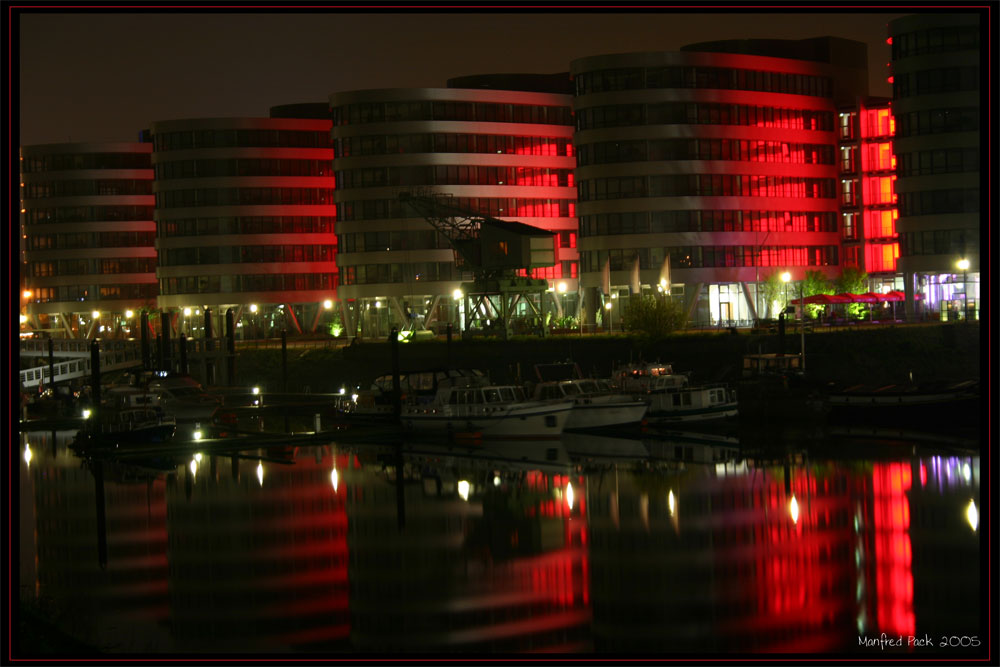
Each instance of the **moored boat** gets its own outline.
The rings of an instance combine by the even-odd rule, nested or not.
[[[657,363],[630,367],[619,370],[614,377],[623,390],[648,402],[649,406],[646,416],[648,423],[686,422],[703,421],[737,416],[738,406],[735,390],[723,383],[692,385],[686,375],[674,373],[671,364]]]
[[[481,433],[483,438],[557,438],[561,435],[574,404],[570,401],[541,401],[527,400],[521,387],[513,385],[492,385],[469,382],[442,384],[432,401],[408,403],[402,406],[401,419],[404,428],[416,432],[439,433]]]
[[[121,388],[109,392],[107,400],[103,401],[94,415],[87,415],[95,420],[85,424],[83,432],[89,439],[97,444],[118,445],[122,444],[135,445],[162,443],[171,439],[176,429],[176,419],[171,415],[164,412],[158,394],[130,388]]]
[[[614,392],[607,380],[583,379],[570,379],[561,381],[541,382],[535,386],[533,399],[543,401],[573,401],[573,408],[566,422],[565,430],[582,430],[633,424],[642,421],[648,407],[647,403],[624,394]]]

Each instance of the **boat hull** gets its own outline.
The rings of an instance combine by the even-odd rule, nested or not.
[[[489,408],[464,410],[448,405],[436,408],[404,410],[400,418],[404,428],[417,433],[438,433],[445,434],[478,433],[484,438],[497,439],[528,438],[537,439],[560,438],[574,404],[567,402],[554,405],[544,405],[528,407],[498,407],[488,412]]]
[[[566,422],[565,431],[596,429],[613,426],[627,425],[641,422],[646,413],[648,408],[647,404],[641,401],[615,402],[601,403],[597,401],[583,404],[579,403],[575,404]]]
[[[739,414],[738,404],[732,403],[704,408],[699,408],[670,410],[650,411],[647,416],[647,422],[654,423],[693,422],[705,421],[735,417]]]

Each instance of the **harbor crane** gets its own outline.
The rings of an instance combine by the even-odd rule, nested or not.
[[[520,304],[525,304],[541,335],[546,332],[542,303],[549,284],[544,280],[519,274],[535,268],[550,267],[555,264],[555,233],[519,222],[502,220],[467,209],[455,203],[453,196],[440,194],[427,195],[404,192],[399,195],[400,202],[408,205],[448,240],[454,252],[458,268],[473,274],[472,282],[463,282],[461,288],[465,309],[465,335],[470,335],[473,322],[487,323],[482,329],[495,331],[505,338],[512,334],[512,321]]]

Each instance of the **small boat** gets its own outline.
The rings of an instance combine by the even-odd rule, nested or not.
[[[898,424],[907,423],[924,427],[942,427],[953,428],[978,425],[982,409],[980,389],[977,379],[958,382],[938,382],[918,384],[855,385],[843,388],[829,388],[826,398],[831,422],[840,423],[844,421]]]
[[[711,420],[737,416],[738,412],[736,393],[729,385],[722,383],[691,385],[687,375],[674,373],[671,364],[655,363],[624,368],[615,373],[615,380],[624,392],[632,394],[648,402],[649,406],[646,417],[650,423],[686,422]]]
[[[564,429],[568,431],[592,429],[638,423],[643,419],[648,407],[646,402],[621,393],[614,392],[608,381],[592,379],[569,379],[559,381],[541,382],[535,386],[533,398],[540,401],[573,401],[573,408],[566,422]]]
[[[134,445],[162,443],[171,439],[176,429],[176,418],[164,412],[158,394],[130,388],[119,388],[109,392],[107,400],[102,402],[89,425],[85,424],[80,436],[86,435],[93,443],[106,445]]]
[[[502,439],[524,438],[543,439],[560,437],[574,405],[573,401],[528,401],[521,386],[481,384],[479,378],[446,378],[441,380],[436,394],[431,401],[412,401],[402,406],[401,419],[404,428],[416,432],[439,433],[481,433],[483,438]]]
[[[198,382],[188,376],[179,375],[155,378],[147,385],[148,390],[157,393],[160,397],[164,410],[172,415],[179,421],[198,421],[211,422],[213,416],[223,402],[223,397],[207,393]]]

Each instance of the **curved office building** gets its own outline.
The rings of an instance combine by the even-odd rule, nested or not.
[[[336,295],[336,280],[332,156],[325,104],[275,107],[270,118],[225,118],[161,121],[153,124],[158,264],[159,308],[185,315],[178,329],[192,333],[202,323],[200,308],[233,309],[246,337],[271,336],[284,327],[288,332],[315,330]]]
[[[401,192],[450,194],[459,206],[492,217],[515,220],[559,233],[556,266],[532,273],[568,294],[576,293],[576,237],[574,165],[568,76],[498,75],[458,78],[442,89],[388,89],[334,93],[330,99],[334,124],[338,249],[342,300],[352,302],[348,330],[366,336],[385,335],[391,327],[439,329],[450,322],[458,324],[458,306],[452,294],[469,275],[457,270],[449,241],[414,211],[398,202]],[[554,301],[569,304],[565,294]]]
[[[597,289],[610,290],[612,296],[638,290],[655,294],[665,285],[675,299],[683,298],[690,321],[696,324],[732,324],[774,314],[775,297],[755,288],[776,273],[790,272],[793,281],[801,281],[808,270],[832,276],[839,272],[839,249],[835,113],[835,100],[849,101],[868,92],[865,45],[833,38],[795,41],[750,40],[691,45],[678,52],[639,53],[594,56],[573,61],[578,169],[581,281],[596,296],[584,302],[595,306]]]
[[[130,335],[133,324],[127,315],[142,307],[154,307],[157,294],[153,209],[153,173],[150,163],[150,143],[78,143],[26,146],[21,149],[23,242],[24,254],[22,298],[30,326],[52,332],[57,337]]]
[[[899,200],[900,270],[904,275],[908,318],[916,312],[916,304],[922,304],[924,316],[963,317],[968,303],[968,317],[977,317],[979,297],[980,162],[980,32],[978,15],[910,15],[889,23],[892,53],[893,111],[896,120],[897,188]],[[965,258],[970,264],[964,271],[958,263]]]

